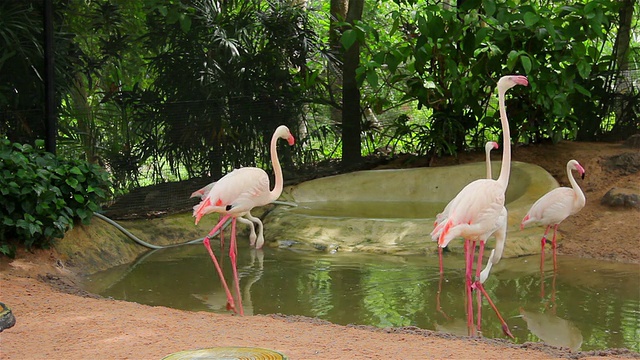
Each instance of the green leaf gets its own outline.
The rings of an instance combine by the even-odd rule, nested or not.
[[[84,196],[83,196],[79,194],[74,194],[74,198],[77,202],[82,204],[83,202],[84,204],[85,200]]]
[[[521,55],[520,58],[521,63],[525,72],[525,74],[529,74],[531,71],[532,63],[530,58],[526,55]]]
[[[578,84],[574,84],[574,88],[580,93],[588,97],[591,97],[591,93],[586,89],[582,86]]]
[[[378,87],[378,76],[375,70],[376,69],[371,69],[366,72],[366,76],[367,80],[371,86],[375,88]]]
[[[576,65],[578,69],[578,72],[583,79],[587,79],[588,78],[590,73],[591,73],[591,66],[588,62],[584,60],[579,60]]]
[[[483,0],[482,3],[485,10],[486,15],[491,16],[495,13],[496,9],[496,4],[494,0]]]
[[[585,14],[589,14],[591,13],[600,6],[599,2],[597,1],[590,1],[592,2],[588,2],[584,7],[583,10]]]
[[[190,30],[192,22],[190,17],[183,14],[183,15],[180,19],[180,23],[181,29],[184,33],[188,33]]]
[[[509,52],[509,53],[507,56],[507,68],[509,71],[513,71],[514,68],[519,56],[519,52],[513,50]]]
[[[79,183],[77,179],[73,178],[67,178],[65,181],[66,184],[73,188],[75,188]]]
[[[357,34],[355,30],[349,29],[342,34],[341,38],[341,42],[344,48],[348,49],[354,44],[357,39]]]
[[[539,16],[533,12],[528,12],[524,14],[523,21],[524,19],[525,26],[530,27],[536,24],[539,20]]]
[[[83,174],[81,170],[76,166],[72,167],[69,171],[70,173],[78,175],[82,175]]]

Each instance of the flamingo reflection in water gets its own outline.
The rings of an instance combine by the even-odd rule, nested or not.
[[[264,272],[264,251],[260,249],[249,248],[250,260],[249,264],[238,269],[239,276],[243,281],[242,291],[243,307],[245,315],[254,315],[254,308],[251,295],[251,287],[260,280]],[[195,298],[199,300],[212,311],[221,313],[226,310],[227,298],[225,293],[216,290],[206,294],[190,294]]]
[[[583,341],[583,337],[580,330],[571,322],[565,319],[559,317],[554,313],[527,311],[520,307],[520,312],[521,316],[525,321],[530,332],[549,345],[560,347],[566,347],[574,351],[579,350]]]

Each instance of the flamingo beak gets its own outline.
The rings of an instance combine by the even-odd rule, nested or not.
[[[584,180],[585,176],[585,172],[584,171],[581,175],[582,180]]]
[[[287,139],[288,143],[290,146],[294,145],[295,141],[295,139],[291,133]]]
[[[529,83],[527,77],[523,76],[514,76],[514,79],[513,79],[517,84],[525,86],[528,86]]]

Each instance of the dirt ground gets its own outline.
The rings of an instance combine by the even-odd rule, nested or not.
[[[573,352],[536,343],[514,344],[506,340],[460,337],[414,328],[379,329],[360,326],[339,326],[315,319],[279,315],[242,317],[204,312],[190,312],[99,298],[78,288],[73,269],[65,268],[54,250],[40,250],[32,253],[21,251],[15,260],[0,257],[0,301],[11,307],[17,320],[15,326],[0,333],[0,359],[159,359],[171,353],[184,350],[222,346],[242,346],[266,348],[281,352],[291,359],[398,359],[465,358],[520,359],[579,358],[640,358],[640,354],[621,349],[611,349],[593,352]],[[560,230],[564,237],[559,246],[559,253],[614,261],[640,263],[639,228],[640,210],[628,208],[613,208],[600,204],[600,199],[612,187],[636,188],[640,187],[640,171],[632,165],[624,169],[611,169],[606,165],[609,157],[627,154],[637,158],[640,151],[609,143],[579,143],[563,142],[556,145],[516,146],[513,156],[514,160],[538,164],[547,170],[564,186],[568,185],[565,169],[568,160],[577,159],[586,168],[586,178],[578,181],[585,192],[587,204],[581,212],[562,223]],[[447,158],[432,160],[430,166],[440,166],[482,160],[483,154],[460,154],[457,159]],[[426,166],[425,160],[402,156],[380,167],[403,167]]]

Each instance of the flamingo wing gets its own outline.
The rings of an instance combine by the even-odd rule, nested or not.
[[[213,182],[196,191],[191,194],[190,198],[197,197],[201,197],[199,198],[204,199],[208,194],[213,186],[215,186],[216,182]]]
[[[460,236],[471,239],[486,239],[498,229],[501,225],[500,216],[504,207],[505,196],[502,188],[495,180],[485,179],[480,179],[469,184],[463,188],[453,201],[449,207],[449,213],[447,218],[443,220],[432,232],[432,236],[438,235],[439,246],[444,247],[453,239]]]
[[[560,187],[549,192],[536,201],[527,214],[522,222],[522,226],[525,226],[531,223],[539,223],[543,225],[554,225],[561,222],[573,213],[573,206],[575,194],[573,189],[566,187]]]

